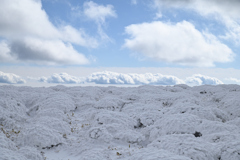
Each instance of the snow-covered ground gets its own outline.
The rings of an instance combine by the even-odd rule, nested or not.
[[[0,86],[0,160],[6,160],[112,160],[116,159],[137,160],[240,160],[240,86],[236,85],[203,86],[189,87],[186,85],[177,85],[171,87],[151,86],[129,87],[70,87],[58,86],[46,88],[40,88],[5,86]]]

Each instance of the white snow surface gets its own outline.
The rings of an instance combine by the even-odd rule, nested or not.
[[[0,160],[113,160],[117,159],[124,160],[240,160],[240,86],[236,85],[221,85],[213,86],[209,85],[192,87],[185,85],[163,86],[117,87],[72,87],[58,86],[46,88],[41,88],[6,86],[0,86]]]

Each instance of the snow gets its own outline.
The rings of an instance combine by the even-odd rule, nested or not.
[[[46,88],[41,88],[6,86],[0,86],[0,160],[69,160],[112,160],[116,159],[133,160],[199,160],[240,160],[240,86],[236,85],[221,85],[213,86],[209,85],[190,87],[186,85],[165,86],[167,87],[158,86],[122,87],[73,87],[57,86]]]

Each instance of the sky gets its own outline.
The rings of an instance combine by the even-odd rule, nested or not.
[[[71,85],[107,84],[120,85],[140,85],[144,84],[163,85],[187,84],[191,85],[214,84],[240,84],[240,67],[238,63],[240,59],[240,0],[147,0],[124,0],[118,1],[106,0],[102,1],[74,0],[0,0],[0,85],[10,84],[36,86],[44,86],[60,84]]]

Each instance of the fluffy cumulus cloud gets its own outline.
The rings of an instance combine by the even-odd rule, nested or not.
[[[89,63],[88,62],[87,58],[82,54],[78,52],[72,47],[71,43],[85,47],[91,47],[93,48],[98,46],[98,42],[93,38],[89,37],[82,29],[77,29],[69,25],[56,27],[49,21],[48,16],[42,8],[41,0],[22,0],[21,2],[17,0],[12,0],[11,2],[7,0],[0,0],[0,36],[6,40],[0,42],[0,56],[2,62],[23,62],[31,60],[32,63],[39,62],[43,61],[43,63],[56,64],[76,64],[80,65]],[[42,57],[39,59],[37,58]]]
[[[87,77],[87,82],[93,82],[97,84],[125,84],[140,85],[144,84],[163,85],[168,85],[183,84],[184,82],[184,81],[174,76],[165,75],[159,74],[145,73],[147,74],[133,74],[135,73],[130,74],[126,74],[113,72],[106,71],[104,72],[98,72],[94,73]]]
[[[66,44],[59,40],[42,40],[30,38],[28,38],[21,41],[15,41],[10,44],[11,51],[11,55],[12,55],[18,59],[27,62],[27,61],[31,62],[34,61],[35,63],[44,64],[48,64],[52,65],[59,64],[70,64],[68,65],[75,64],[87,64],[88,60],[84,55],[80,54],[74,49],[70,43]]]
[[[18,84],[26,83],[26,81],[24,79],[17,75],[10,73],[5,73],[0,71],[0,83],[16,84]]]
[[[0,33],[2,36],[14,38],[21,38],[27,34],[29,35],[42,37],[47,38],[52,38],[61,36],[57,29],[52,24],[48,19],[48,17],[45,11],[41,9],[41,1],[39,0],[24,0],[20,2],[21,1],[15,0],[11,1],[11,2],[7,0],[1,0],[0,3],[0,16],[1,14],[0,21]]]
[[[56,73],[51,76],[49,77],[42,77],[37,80],[41,82],[54,83],[69,84],[76,84],[83,83],[83,78],[76,77],[68,74],[66,73],[62,73],[58,74]]]
[[[192,86],[201,85],[214,85],[223,84],[223,82],[216,78],[203,75],[199,74],[196,74],[191,77],[186,78],[185,82],[187,82],[185,83]]]
[[[173,0],[175,1],[167,0],[154,0],[154,7],[157,7],[160,11],[164,9],[174,8],[177,9],[185,9],[197,12],[199,14],[202,16],[209,18],[213,18],[224,24],[227,28],[228,30],[225,36],[223,37],[233,40],[235,40],[235,42],[240,43],[240,9],[239,11],[240,1],[238,0],[233,0],[229,1],[225,0],[193,0],[195,1],[189,0]]]
[[[124,47],[128,48],[133,51],[137,55],[142,56],[159,61],[184,65],[203,67],[209,67],[214,66],[214,62],[229,62],[233,60],[234,53],[229,47],[217,40],[215,36],[209,33],[205,32],[201,32],[196,29],[190,22],[184,21],[175,24],[169,23],[165,23],[158,21],[149,23],[135,24],[130,25],[125,28],[125,32],[130,36],[128,39],[125,39]]]

